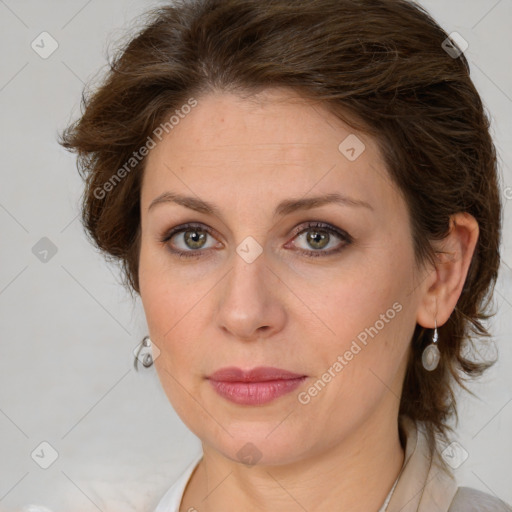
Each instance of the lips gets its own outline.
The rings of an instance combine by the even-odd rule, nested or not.
[[[213,373],[208,379],[214,390],[222,397],[238,405],[249,405],[253,406],[266,404],[296,389],[307,377],[303,375],[277,368],[267,367],[258,367],[251,370],[245,371],[235,367],[231,367],[221,369]]]
[[[289,380],[304,377],[304,375],[293,373],[282,369],[270,367],[259,367],[246,371],[236,367],[227,367],[214,372],[208,379],[221,382],[262,382],[278,380]]]

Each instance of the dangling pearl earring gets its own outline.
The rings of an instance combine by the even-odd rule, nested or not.
[[[424,350],[422,354],[422,363],[424,368],[428,371],[432,371],[436,369],[438,365],[440,358],[440,353],[439,349],[437,345],[438,336],[436,320],[435,321],[435,328],[431,344],[428,345]]]
[[[142,362],[143,366],[147,368],[148,367],[149,367],[153,364],[153,360],[152,356],[150,352],[149,352],[144,355]],[[150,348],[151,346],[151,340],[148,336],[144,337],[142,344],[143,343],[144,347]]]
[[[154,361],[151,352],[151,348],[152,344],[151,340],[149,336],[145,336],[139,346],[137,351],[135,355],[134,366],[137,371],[137,362],[140,360],[145,368],[152,366]],[[146,352],[141,357],[140,354],[141,352]]]

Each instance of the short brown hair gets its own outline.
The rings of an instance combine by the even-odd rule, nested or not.
[[[458,212],[469,212],[479,223],[479,238],[462,293],[456,307],[446,324],[439,328],[440,364],[436,370],[426,373],[421,364],[421,353],[431,339],[432,330],[416,325],[400,405],[400,413],[425,422],[432,449],[436,432],[446,438],[449,416],[457,415],[453,380],[466,389],[460,370],[469,376],[479,375],[495,362],[473,361],[464,354],[473,336],[490,336],[482,322],[494,315],[488,310],[500,263],[501,209],[495,149],[489,131],[489,119],[470,77],[468,62],[463,54],[457,57],[443,48],[448,35],[419,5],[403,0],[197,0],[185,0],[149,11],[141,29],[118,51],[100,87],[82,96],[82,116],[62,133],[60,144],[77,152],[80,171],[86,182],[82,205],[82,220],[94,243],[108,256],[122,262],[126,286],[139,294],[138,263],[140,236],[140,193],[145,157],[107,194],[97,193],[148,139],[158,125],[189,99],[216,90],[239,93],[254,92],[275,86],[287,87],[308,98],[321,101],[349,125],[375,136],[385,157],[390,176],[404,195],[410,214],[417,263],[435,262],[431,241],[444,238],[450,230],[449,217]]]

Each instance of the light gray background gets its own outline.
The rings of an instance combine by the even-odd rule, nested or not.
[[[78,202],[82,186],[73,157],[56,144],[56,133],[78,115],[82,87],[105,65],[107,45],[121,36],[140,12],[159,3],[137,0],[83,1],[0,0],[0,33],[2,64],[0,71],[1,145],[0,223],[1,227],[0,302],[1,339],[0,358],[0,511],[29,510],[28,504],[44,505],[55,512],[69,510],[115,512],[150,510],[200,449],[200,443],[179,420],[160,387],[154,368],[136,374],[132,365],[133,351],[147,330],[140,302],[134,304],[120,285],[117,269],[106,264],[86,239],[78,218]],[[422,2],[448,32],[457,31],[470,43],[466,54],[471,64],[473,78],[490,112],[503,172],[502,189],[505,208],[503,263],[495,295],[498,314],[491,322],[499,361],[473,389],[479,399],[463,394],[460,400],[460,423],[455,438],[470,456],[455,472],[460,484],[482,489],[512,503],[512,229],[512,177],[510,168],[512,143],[511,0],[426,0]],[[49,32],[60,46],[49,58],[43,59],[31,49],[31,42],[43,31]],[[40,468],[30,455],[42,441],[48,441],[58,453],[58,459],[47,469]],[[42,237],[47,237],[57,246],[57,253],[44,264],[31,251]]]

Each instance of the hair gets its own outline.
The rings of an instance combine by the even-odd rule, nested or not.
[[[273,87],[285,87],[308,99],[319,101],[350,126],[374,137],[385,159],[389,175],[405,198],[411,222],[414,253],[418,264],[436,264],[432,241],[448,236],[452,214],[466,211],[478,221],[479,236],[461,295],[448,321],[438,329],[441,360],[436,370],[426,373],[421,362],[422,351],[431,340],[432,330],[416,325],[411,344],[399,412],[425,424],[431,449],[436,449],[436,433],[446,441],[452,415],[458,420],[454,382],[473,394],[464,384],[466,377],[478,376],[497,361],[472,360],[466,349],[474,348],[474,337],[491,337],[483,322],[496,313],[489,310],[499,267],[502,207],[499,194],[496,150],[490,134],[490,121],[472,81],[466,56],[445,52],[448,35],[420,5],[405,0],[183,0],[145,12],[142,27],[118,48],[101,83],[94,89],[83,89],[80,118],[63,130],[58,143],[77,153],[77,165],[85,184],[82,200],[82,222],[93,242],[106,256],[122,264],[123,281],[131,293],[140,293],[138,275],[140,240],[140,189],[146,158],[132,158],[170,115],[197,97],[213,92],[254,93]]]

